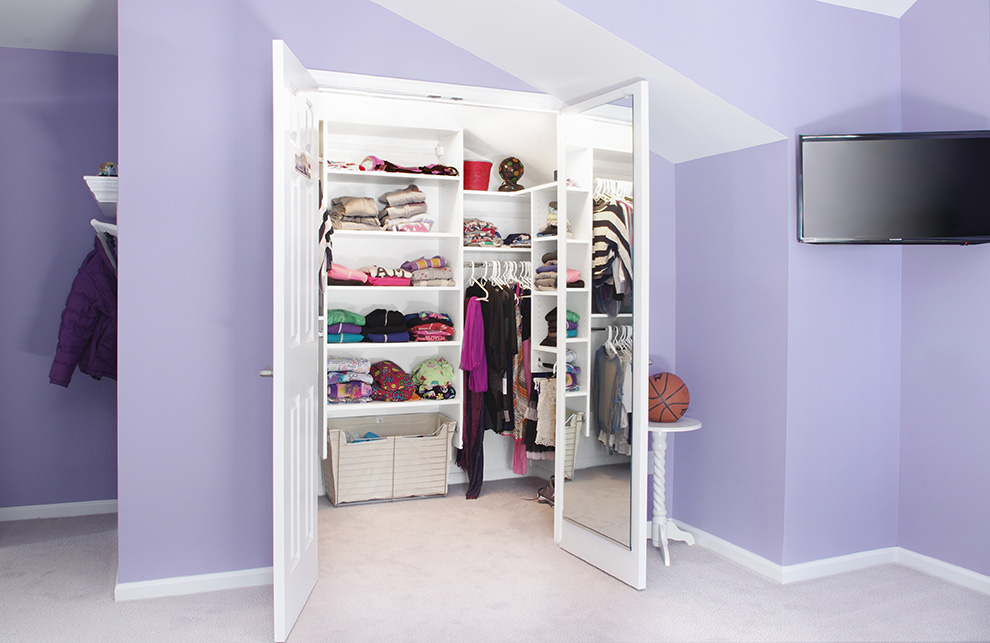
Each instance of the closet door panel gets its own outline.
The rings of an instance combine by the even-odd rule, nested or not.
[[[637,589],[644,588],[647,544],[646,499],[648,435],[647,428],[648,306],[648,193],[647,99],[645,82],[638,82],[566,108],[561,116],[558,166],[565,171],[558,188],[559,216],[572,231],[558,240],[558,253],[568,270],[578,272],[583,286],[558,288],[560,306],[581,317],[565,342],[578,381],[564,394],[565,408],[558,416],[557,444],[574,440],[573,455],[566,452],[556,463],[555,533],[561,547]],[[594,210],[601,204],[598,188],[603,176],[630,185],[636,213],[617,236],[640,241],[623,263],[615,258],[603,272],[601,255],[608,246],[612,255],[621,254],[612,244],[615,233],[605,235]],[[566,419],[581,416],[584,430],[574,431],[574,423]],[[608,369],[599,349],[607,347]],[[602,305],[604,296],[609,296],[614,305]],[[609,276],[624,273],[628,280]]]
[[[315,232],[318,228],[318,138],[312,103],[316,82],[281,41],[273,42],[273,124],[274,128],[273,213],[274,298],[273,335],[273,512],[274,640],[285,641],[317,581],[317,439],[322,397],[319,374],[321,335],[318,330],[319,255]]]

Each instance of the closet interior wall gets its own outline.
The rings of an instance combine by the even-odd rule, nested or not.
[[[415,98],[322,88],[314,105],[321,132],[322,209],[338,196],[378,197],[414,183],[425,195],[434,226],[429,233],[337,230],[331,239],[334,261],[353,268],[375,265],[398,267],[403,261],[442,255],[453,272],[455,286],[427,287],[328,286],[321,309],[344,308],[364,315],[379,307],[408,313],[429,310],[450,314],[457,330],[453,342],[323,344],[322,364],[328,354],[392,360],[408,372],[429,357],[442,356],[455,368],[456,399],[324,405],[323,430],[334,418],[409,413],[442,413],[462,423],[465,381],[459,367],[464,325],[463,312],[464,290],[484,269],[464,266],[494,261],[528,262],[534,270],[544,253],[562,248],[568,267],[580,270],[586,288],[532,293],[531,362],[534,371],[552,369],[566,350],[540,346],[548,331],[545,315],[554,307],[573,309],[580,317],[577,336],[566,340],[566,348],[574,349],[581,372],[578,390],[561,393],[567,412],[580,411],[590,416],[592,358],[603,334],[591,331],[604,321],[591,313],[592,186],[595,176],[630,175],[631,153],[609,142],[608,126],[586,122],[571,127],[582,144],[566,146],[566,174],[575,184],[564,188],[555,182],[559,155],[560,117],[557,110],[478,105],[445,98]],[[387,174],[328,169],[327,160],[357,163],[370,154],[404,167],[436,163],[463,169],[463,160],[486,160],[494,162],[488,191],[463,190],[462,177],[396,173]],[[532,248],[463,246],[463,222],[474,217],[494,223],[503,237],[518,231],[532,234]],[[513,438],[485,431],[485,480],[512,477]],[[525,166],[520,192],[499,192],[498,161],[509,156],[519,157]],[[537,237],[553,202],[564,202],[561,220],[570,222],[573,236]],[[576,456],[577,466],[593,466],[602,453],[596,440],[582,439]],[[553,476],[553,462],[530,462],[530,475]],[[450,460],[450,483],[467,482],[466,474]],[[611,172],[612,165],[621,166],[621,172]],[[629,140],[627,129],[618,139]]]

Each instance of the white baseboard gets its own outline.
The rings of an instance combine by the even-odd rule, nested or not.
[[[898,564],[942,579],[978,592],[990,595],[990,576],[980,574],[964,568],[898,547],[891,547],[839,556],[791,565],[780,565],[727,541],[675,520],[679,527],[695,536],[697,544],[716,553],[761,575],[783,584],[825,577],[866,568],[882,564]]]
[[[679,521],[673,520],[681,529],[693,535],[697,545],[714,552],[761,575],[781,583],[784,582],[781,566],[763,557],[742,548],[730,542]]]
[[[971,570],[936,559],[931,557],[897,547],[897,563],[909,568],[934,576],[984,594],[990,595],[990,576],[980,574]]]
[[[124,601],[184,595],[223,590],[269,585],[273,584],[273,567],[261,568],[148,580],[122,583],[117,581],[114,594],[115,601]]]
[[[0,522],[22,520],[50,518],[57,518],[118,513],[118,503],[117,499],[104,500],[62,503],[0,508]]]

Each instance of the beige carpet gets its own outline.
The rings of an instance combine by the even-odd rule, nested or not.
[[[321,499],[320,580],[290,639],[290,643],[408,641],[422,642],[535,641],[931,641],[990,641],[990,597],[896,565],[888,565],[783,587],[695,545],[671,544],[672,567],[665,568],[657,550],[648,552],[648,589],[638,593],[560,550],[552,541],[552,509],[528,500],[544,482],[534,479],[487,482],[478,501],[463,500],[463,487],[454,487],[446,498],[334,508]],[[93,517],[0,523],[0,640],[4,643],[210,642],[262,643],[272,640],[271,587],[252,588],[180,597],[113,603],[116,569],[116,532],[114,516]]]

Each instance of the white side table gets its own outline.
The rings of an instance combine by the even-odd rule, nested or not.
[[[666,511],[665,470],[666,438],[668,433],[693,431],[701,428],[701,422],[691,418],[683,417],[674,422],[649,422],[648,430],[654,434],[653,447],[654,460],[653,473],[653,492],[652,545],[661,548],[666,566],[670,566],[668,546],[668,539],[683,541],[691,545],[696,544],[693,536],[677,527],[675,523],[668,520]]]

